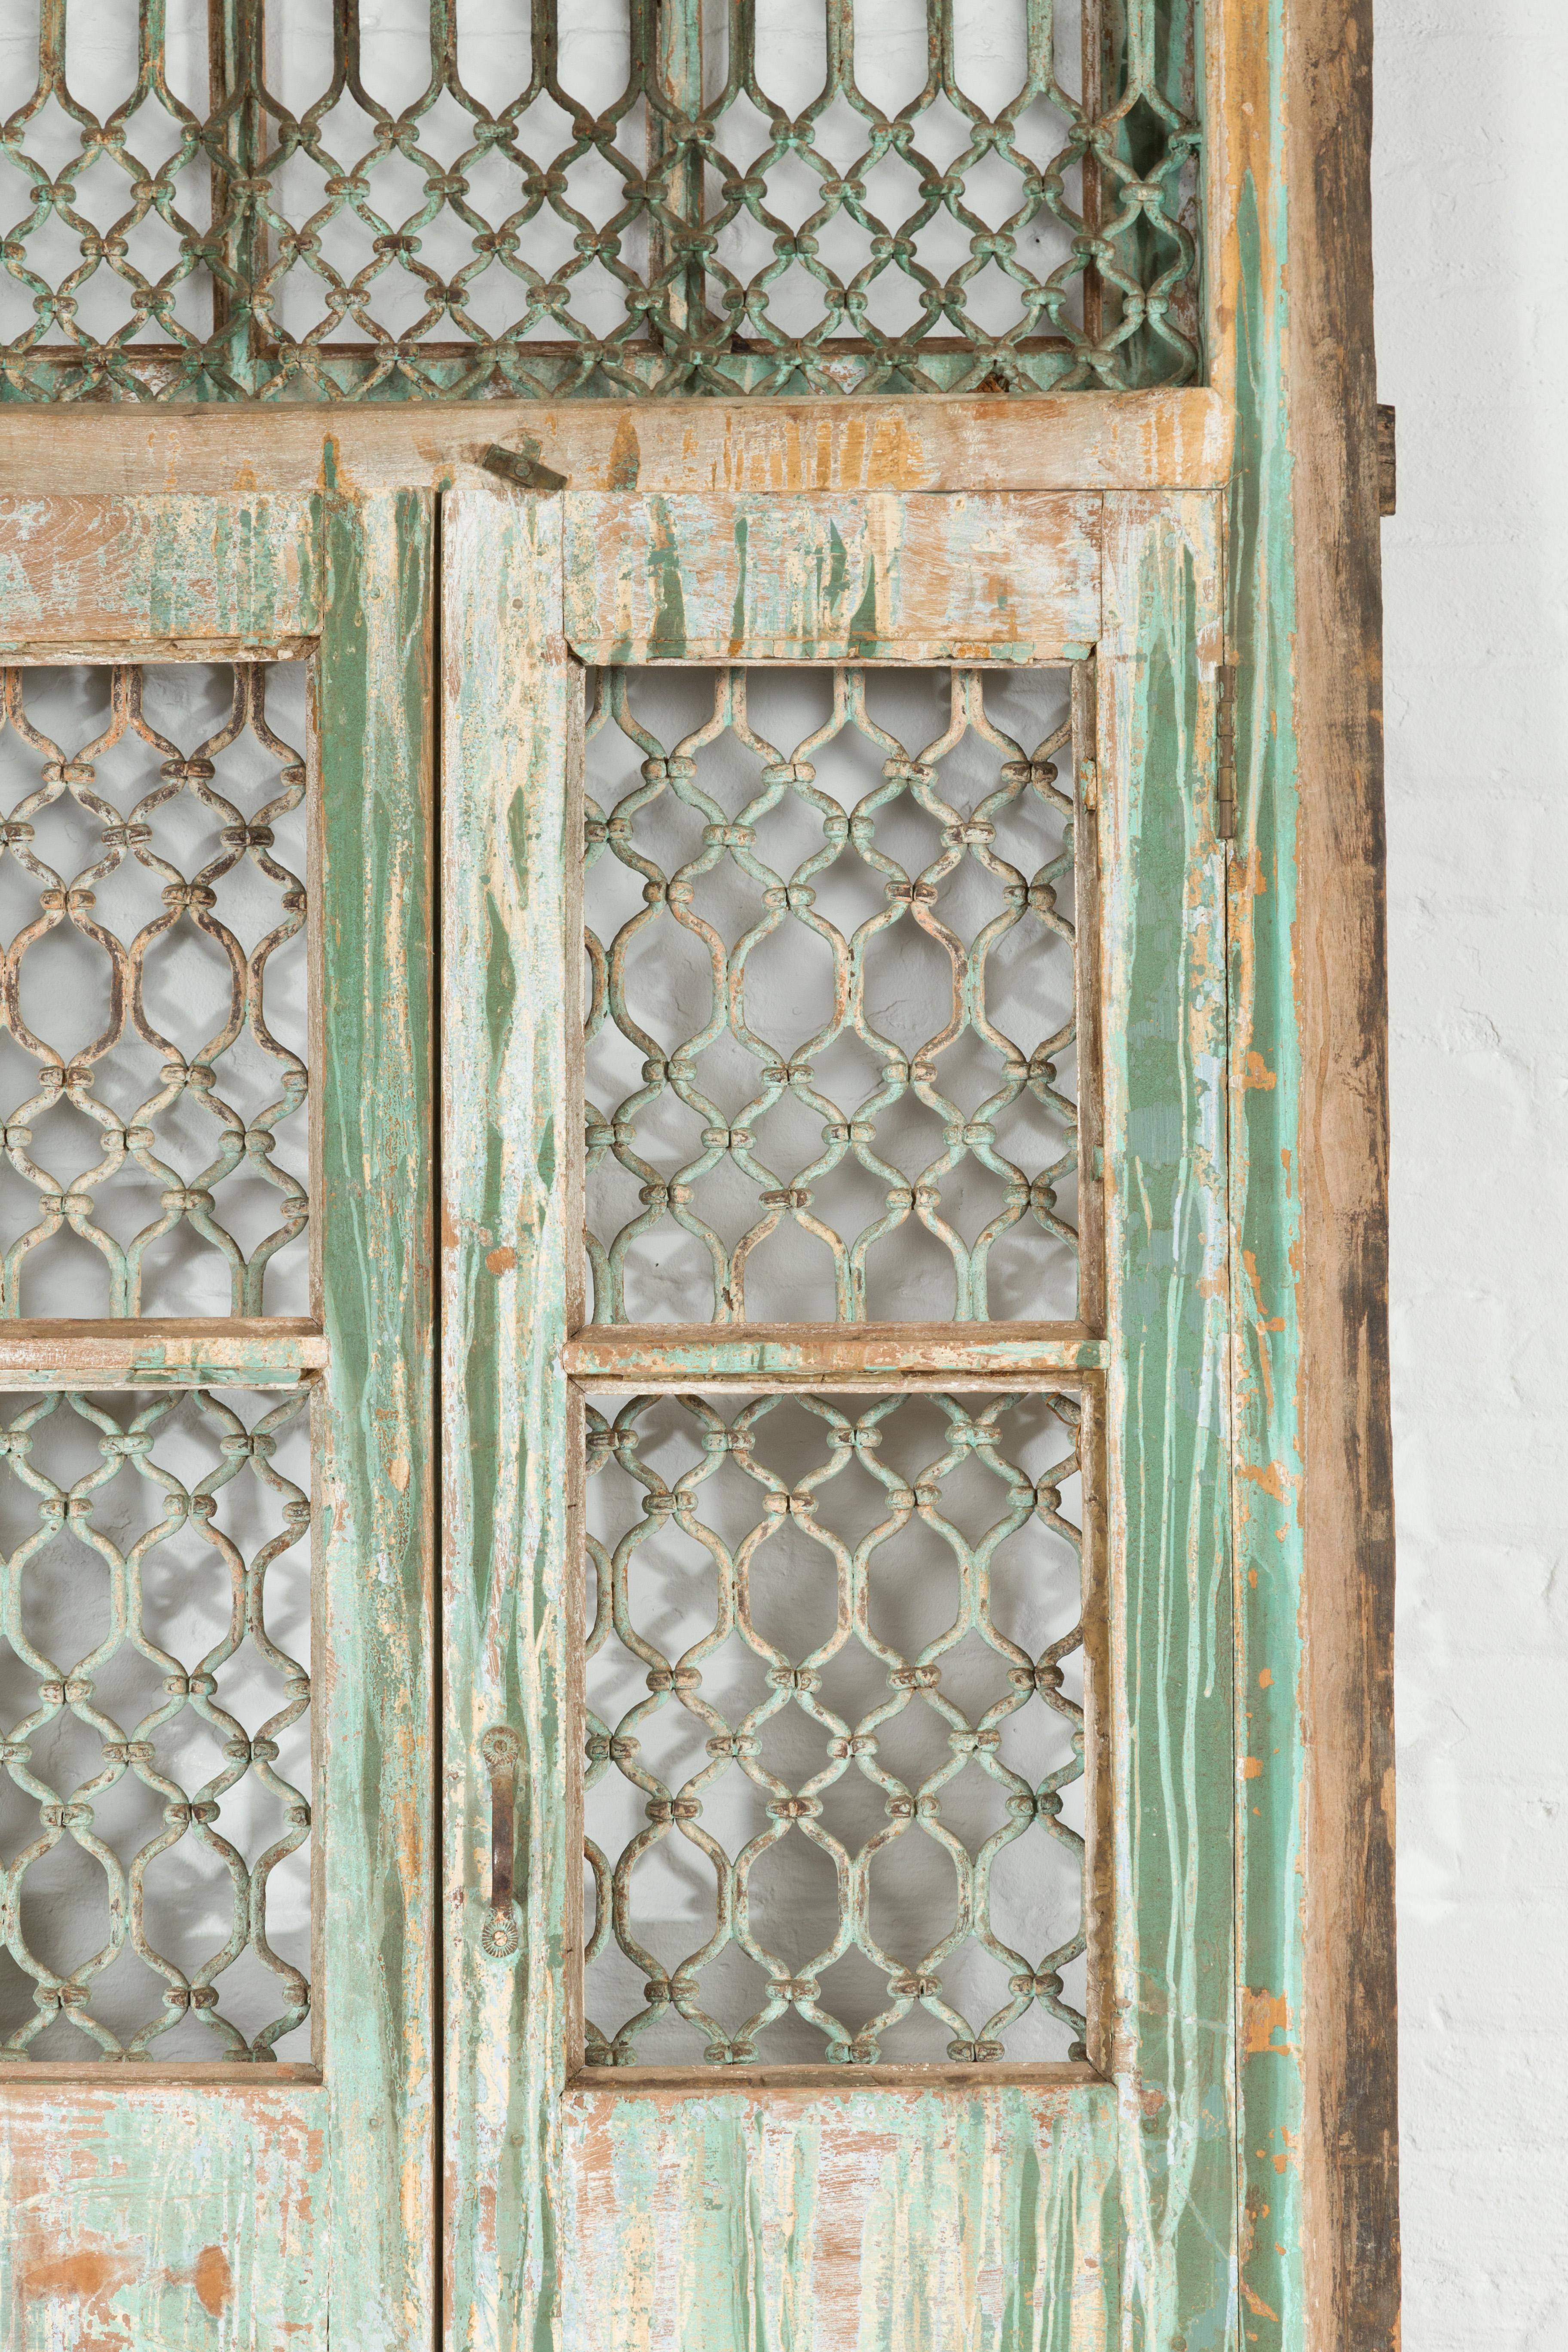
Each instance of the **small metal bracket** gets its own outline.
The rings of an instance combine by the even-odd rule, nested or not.
[[[488,1729],[480,1742],[480,1750],[490,1777],[490,1898],[489,1913],[480,1935],[481,1947],[491,1958],[507,1958],[518,1949],[520,1928],[514,1895],[516,1825],[516,1773],[521,1752],[521,1739],[507,1726]]]
[[[480,463],[488,470],[522,488],[539,495],[556,495],[567,486],[569,478],[541,462],[538,443],[526,436],[521,450],[511,450],[499,444],[489,446]]]
[[[1217,667],[1218,699],[1216,716],[1217,761],[1216,833],[1221,841],[1236,839],[1237,827],[1235,714],[1237,664],[1228,656]]]
[[[1392,404],[1378,404],[1375,413],[1375,445],[1380,518],[1387,518],[1395,514],[1397,484],[1396,412]]]

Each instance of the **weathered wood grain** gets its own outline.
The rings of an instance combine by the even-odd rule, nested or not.
[[[1097,650],[1108,1295],[1107,1463],[1115,1893],[1115,2077],[1125,2092],[1119,2178],[1128,2246],[1123,2325],[1139,2346],[1233,2341],[1236,2155],[1233,2079],[1234,1778],[1231,1558],[1228,1517],[1228,1368],[1225,862],[1213,828],[1214,670],[1199,648],[1214,645],[1220,604],[1219,501],[1197,493],[1167,504],[1130,496],[1107,502],[1107,608],[1121,616]]]
[[[1237,406],[1237,470],[1227,562],[1237,697],[1241,840],[1232,866],[1233,1093],[1240,1734],[1249,1776],[1240,1799],[1242,2285],[1249,2339],[1267,2352],[1391,2352],[1399,2328],[1392,1686],[1394,1553],[1386,1338],[1386,1025],[1384,954],[1380,619],[1369,170],[1373,13],[1366,0],[1286,0],[1263,14],[1228,0],[1207,19],[1211,335],[1215,383]]]
[[[321,621],[317,547],[319,503],[307,494],[233,493],[221,496],[25,495],[0,499],[0,649],[47,641],[207,640],[270,641],[315,635]]]
[[[1100,1339],[1058,1328],[1037,1329],[1026,1325],[981,1326],[866,1325],[850,1330],[837,1325],[762,1328],[739,1333],[709,1326],[588,1327],[566,1342],[561,1358],[565,1370],[583,1385],[608,1391],[701,1382],[705,1391],[828,1384],[845,1389],[959,1382],[965,1386],[1000,1387],[1065,1371],[1102,1368],[1108,1345]]]
[[[5,2243],[0,2264],[0,2341],[23,2352],[251,2352],[262,2345],[325,2348],[327,2093],[258,2080],[236,2087],[142,2081],[128,2088],[119,2068],[99,2071],[99,2082],[17,2088],[0,2079],[0,2203]]]
[[[443,938],[447,991],[442,1172],[446,1853],[446,2292],[449,2343],[466,2350],[548,2341],[565,2256],[558,2208],[559,2094],[565,2074],[568,1870],[566,1731],[569,1399],[558,1351],[580,1308],[573,1280],[581,1254],[570,1074],[582,1021],[574,1002],[581,925],[574,880],[582,861],[568,831],[568,779],[581,703],[561,626],[561,501],[533,499],[481,475],[444,499]],[[480,1742],[492,1727],[521,1737],[513,1936],[489,1913],[489,1788]]]
[[[290,1387],[326,1364],[328,1345],[318,1323],[300,1318],[158,1318],[93,1320],[63,1318],[51,1320],[20,1319],[0,1327],[0,1388],[58,1388],[67,1377],[92,1389],[184,1387],[226,1383],[253,1387]]]
[[[836,2091],[797,2100],[717,2088],[700,2100],[663,2093],[628,2098],[571,2091],[563,2104],[563,2218],[574,2258],[564,2274],[559,2340],[569,2352],[675,2352],[675,2347],[742,2346],[770,2352],[1107,2352],[1121,2342],[1116,2316],[1125,2263],[1116,2184],[1115,2093],[1098,2087]]]
[[[1312,910],[1311,946],[1295,962],[1304,1097],[1299,1162],[1303,1243],[1301,1413],[1305,1479],[1302,1571],[1305,1603],[1308,1841],[1311,1885],[1303,1965],[1310,2105],[1315,2128],[1304,2203],[1314,2272],[1308,2284],[1312,2339],[1339,2352],[1394,2352],[1400,2332],[1394,1737],[1394,1536],[1388,1327],[1388,1063],[1379,495],[1370,173],[1373,11],[1371,0],[1303,0],[1292,12],[1295,89],[1289,115],[1288,265],[1293,310],[1289,429],[1297,589],[1296,714],[1304,790],[1299,816],[1299,906]]]
[[[867,660],[1021,662],[1080,658],[1100,632],[1099,498],[1043,493],[921,495],[797,493],[787,498],[751,493],[658,495],[568,492],[565,497],[565,635],[585,662]]]
[[[281,403],[236,411],[214,404],[7,409],[0,420],[0,492],[91,494],[311,490],[324,486],[329,442],[333,481],[359,495],[401,487],[443,488],[458,466],[479,464],[489,444],[534,445],[542,459],[579,488],[697,491],[1083,489],[1223,485],[1231,465],[1231,417],[1226,400],[1200,386],[1128,394],[1089,393],[1000,399],[925,395],[903,398],[437,403],[340,405]]]
[[[433,1114],[433,678],[434,499],[426,492],[328,500],[324,528],[324,621],[315,689],[321,782],[320,1136],[322,1321],[328,1342],[318,1475],[322,1653],[318,1675],[318,1768],[325,1811],[315,1879],[321,2042],[329,2095],[322,2342],[386,2352],[429,2341],[434,2329],[435,2092]]]

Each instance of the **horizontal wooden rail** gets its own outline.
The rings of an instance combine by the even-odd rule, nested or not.
[[[61,1318],[0,1323],[0,1386],[14,1389],[102,1389],[206,1386],[289,1387],[327,1363],[327,1342],[319,1325],[304,1318],[210,1318],[124,1320]]]
[[[676,1386],[721,1392],[754,1389],[830,1387],[837,1390],[936,1389],[957,1385],[979,1391],[1002,1390],[1104,1368],[1110,1357],[1107,1342],[1075,1326],[891,1324],[801,1326],[734,1329],[713,1326],[587,1327],[564,1344],[562,1361],[569,1376],[584,1388],[613,1391]]]
[[[321,404],[11,407],[0,444],[0,493],[97,495],[157,491],[214,494],[331,488],[354,497],[401,487],[442,488],[496,443],[532,457],[580,490],[714,491],[1201,488],[1223,486],[1230,478],[1234,422],[1231,407],[1210,390],[1192,388],[1125,394],[1083,392],[1000,399],[952,396],[824,400],[493,401],[324,406]]]

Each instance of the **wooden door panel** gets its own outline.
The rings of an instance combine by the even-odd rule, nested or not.
[[[162,641],[272,646],[314,638],[321,628],[321,500],[301,494],[236,493],[224,496],[166,495],[8,498],[0,501],[0,539],[6,551],[0,577],[0,646],[152,646]]]
[[[656,595],[697,612],[712,579],[647,500],[534,497],[472,477],[446,499],[446,960],[452,984],[446,1135],[447,1465],[448,2281],[455,2342],[511,2345],[549,2325],[577,2352],[617,2347],[1014,2345],[1230,2341],[1235,2212],[1231,2080],[1233,1788],[1225,1388],[1224,890],[1211,800],[1218,572],[1216,499],[1097,500],[1084,543],[1029,539],[1029,500],[995,500],[999,532],[1031,549],[1039,599],[1059,594],[1095,656],[1100,888],[1109,1321],[1104,1328],[931,1325],[806,1327],[583,1326],[579,1148],[562,1118],[577,1086],[579,859],[571,834],[583,698],[573,653],[637,659],[657,646]],[[1072,1365],[1107,1379],[1103,1507],[1107,1645],[1098,1704],[1110,1830],[1095,1852],[1093,1926],[1107,2009],[1085,2059],[1045,2067],[573,2068],[581,2033],[571,1745],[576,1737],[580,1390],[745,1387],[1030,1384]],[[517,1736],[517,1874],[495,1902],[496,1809],[513,1798],[485,1759],[498,1728]],[[758,537],[827,533],[833,500],[782,501]],[[781,640],[741,634],[703,656],[763,659]],[[931,499],[879,527],[941,530]],[[691,543],[736,546],[730,505]],[[952,645],[934,585],[925,646]],[[965,654],[1014,659],[1014,640],[993,635]],[[1117,583],[1100,615],[1100,543]]]
[[[141,2058],[44,2063],[12,2047],[0,2072],[0,2336],[22,2343],[398,2347],[426,2339],[432,2324],[431,1497],[430,970],[432,498],[411,491],[327,505],[313,498],[83,499],[34,502],[0,626],[24,662],[207,660],[287,650],[310,661],[316,837],[307,876],[314,921],[310,1003],[310,1217],[318,1240],[309,1317],[0,1322],[0,1388],[163,1397],[308,1383],[312,1421],[312,2046],[308,2063],[159,2062],[156,2039]]]
[[[573,492],[566,500],[564,634],[586,662],[891,660],[916,663],[1073,660],[1100,635],[1098,497],[1037,493],[866,494],[797,492],[788,498],[753,493],[653,495]]]

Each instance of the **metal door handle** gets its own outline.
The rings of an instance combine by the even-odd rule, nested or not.
[[[490,1909],[480,1936],[484,1950],[492,1957],[507,1957],[517,1949],[520,1935],[514,1891],[516,1830],[516,1769],[522,1748],[518,1735],[508,1727],[495,1727],[485,1733],[479,1746],[490,1776]]]

